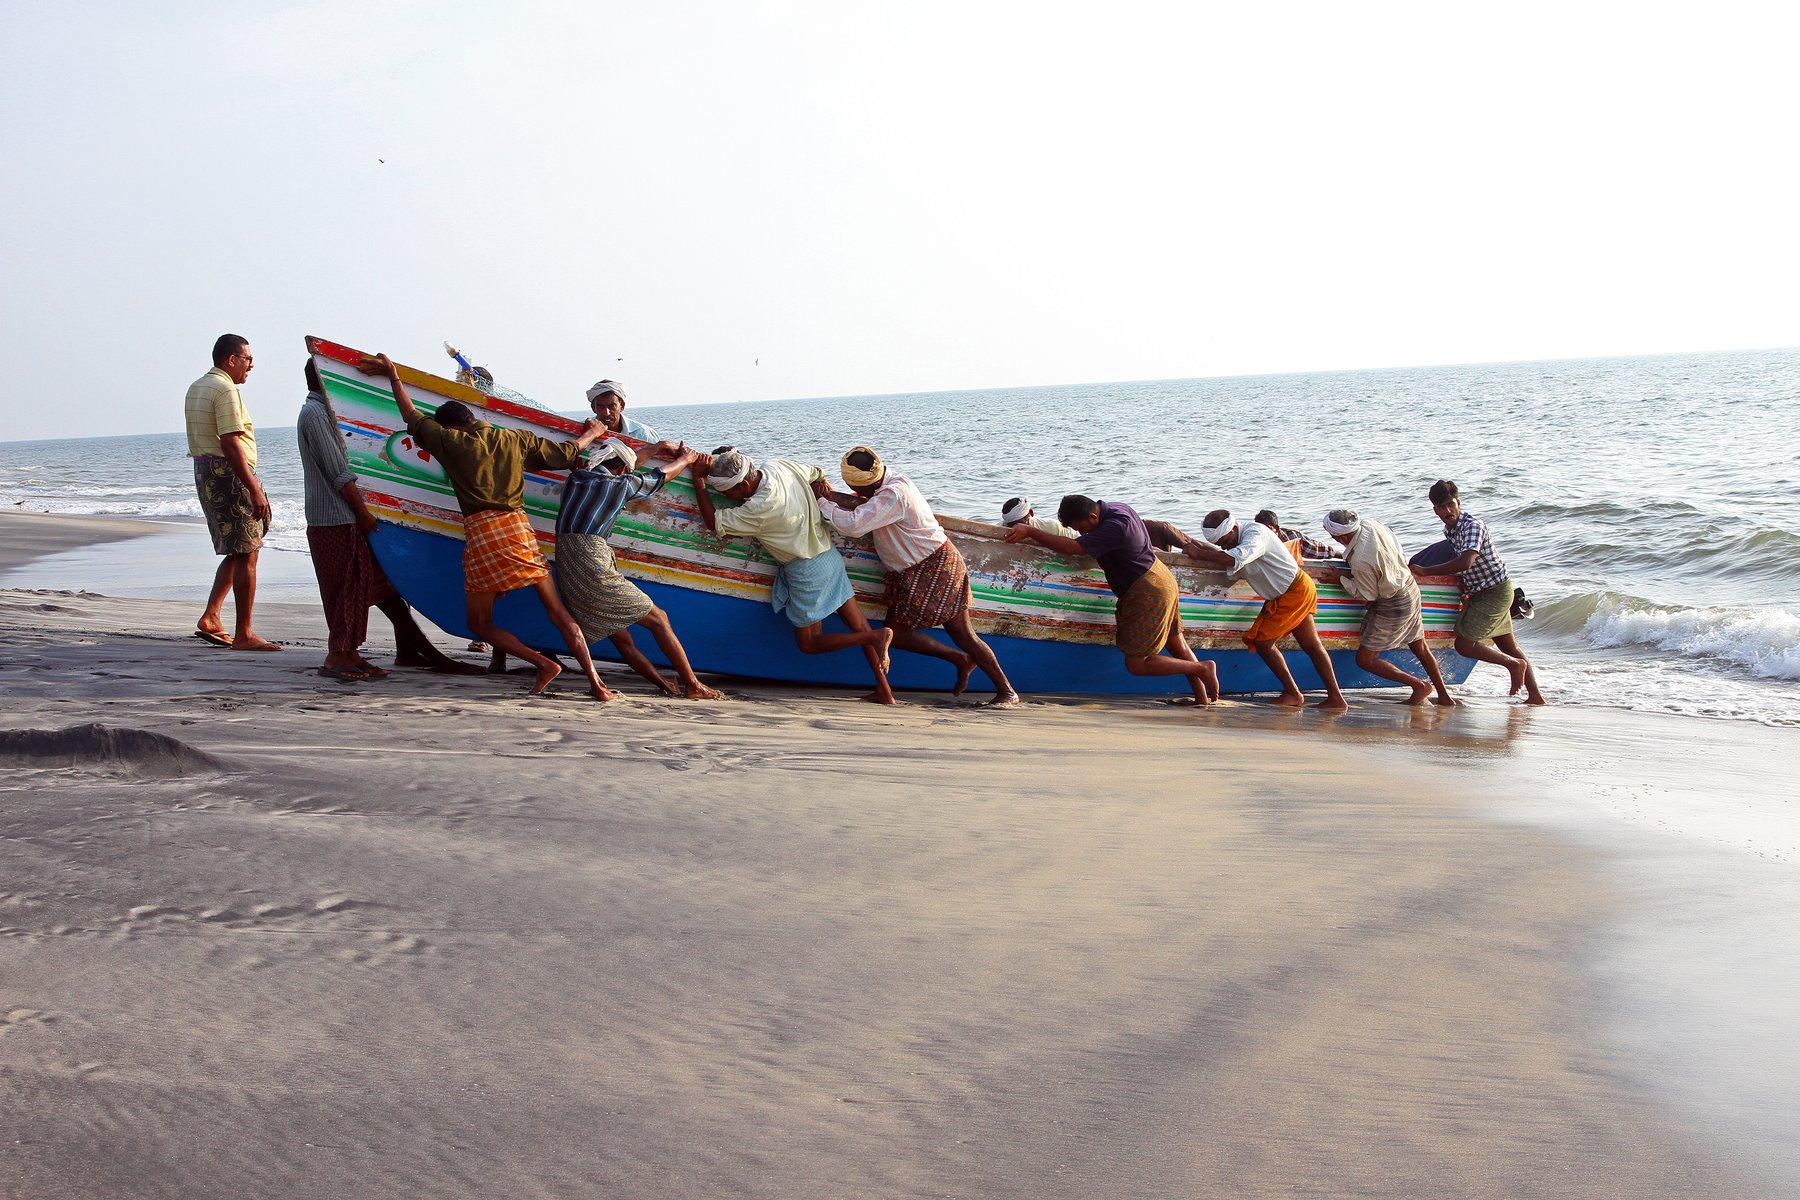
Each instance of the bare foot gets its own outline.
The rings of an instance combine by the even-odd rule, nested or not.
[[[891,658],[890,651],[893,639],[893,630],[884,627],[876,632],[880,635],[877,645],[878,660],[880,669],[884,676],[891,670]],[[891,696],[885,703],[893,703]]]
[[[1269,706],[1296,709],[1304,708],[1306,703],[1303,695],[1296,692],[1283,692],[1274,699],[1268,702]]]
[[[1209,701],[1218,701],[1220,697],[1220,691],[1216,664],[1210,661],[1203,661],[1202,665],[1206,668],[1200,677],[1203,682]]]
[[[609,702],[618,698],[618,694],[610,689],[603,683],[595,682],[590,685],[590,693],[596,701]]]
[[[563,671],[562,666],[553,660],[547,660],[545,664],[536,671],[536,677],[533,685],[529,690],[528,694],[534,696],[543,694],[545,690]]]
[[[231,650],[261,652],[269,652],[280,651],[284,649],[282,645],[268,641],[253,633],[246,636],[233,639],[230,646]]]
[[[722,700],[726,698],[724,694],[696,680],[684,687],[683,694],[686,698],[693,700]]]
[[[1408,698],[1399,703],[1409,706],[1420,706],[1426,703],[1432,692],[1431,685],[1422,681],[1411,684],[1411,692]]]
[[[1543,706],[1547,704],[1546,700],[1539,692],[1531,691],[1523,702],[1523,704],[1531,706]]]
[[[866,702],[885,705],[896,705],[897,701],[891,690],[884,686],[860,698]]]
[[[957,678],[951,695],[960,697],[966,689],[975,668],[973,660],[966,653],[957,662]]]
[[[1335,697],[1329,696],[1317,702],[1314,706],[1321,711],[1339,713],[1348,711],[1349,706],[1347,701],[1340,695]]]
[[[998,695],[984,707],[1005,709],[1018,707],[1022,706],[1022,699],[1017,692],[1006,692]]]
[[[683,698],[683,689],[677,680],[671,677],[658,675],[658,689],[664,694],[672,698]]]
[[[1433,704],[1444,707],[1453,707],[1458,706],[1459,702],[1452,696],[1447,693],[1442,693],[1432,699]]]
[[[1516,659],[1507,667],[1510,677],[1509,696],[1516,695],[1526,686],[1529,669],[1529,665],[1524,659]]]

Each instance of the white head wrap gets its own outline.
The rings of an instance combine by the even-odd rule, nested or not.
[[[625,401],[625,394],[622,386],[613,381],[604,379],[597,382],[587,390],[586,397],[590,404],[600,396],[608,393],[616,395],[621,401]]]
[[[1236,522],[1227,515],[1215,525],[1202,525],[1201,530],[1202,536],[1209,542],[1215,545],[1219,544],[1222,538],[1236,528]]]
[[[608,438],[600,444],[593,457],[594,466],[599,466],[615,459],[623,463],[623,471],[628,472],[635,470],[637,465],[637,457],[633,449],[617,438]]]
[[[713,465],[706,478],[707,486],[715,491],[724,492],[743,483],[755,469],[755,464],[749,455],[732,448],[714,455]]]
[[[1028,497],[1019,497],[1002,509],[1002,525],[1011,526],[1024,520],[1032,513],[1032,503]]]
[[[1344,509],[1337,509],[1325,515],[1322,522],[1324,530],[1335,536],[1347,536],[1355,534],[1360,527],[1360,521],[1357,514],[1352,510]]]

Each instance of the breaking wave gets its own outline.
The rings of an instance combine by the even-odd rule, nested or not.
[[[1541,609],[1551,630],[1567,629],[1583,610],[1578,630],[1588,645],[1597,648],[1648,648],[1739,669],[1766,680],[1800,680],[1800,615],[1777,608],[1669,608],[1611,592],[1559,600]]]

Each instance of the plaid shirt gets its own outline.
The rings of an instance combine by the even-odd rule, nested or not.
[[[1460,577],[1464,594],[1474,594],[1508,581],[1506,566],[1494,550],[1486,525],[1483,521],[1464,511],[1453,525],[1446,526],[1446,533],[1452,547],[1457,554],[1472,550],[1477,552],[1474,562]]]

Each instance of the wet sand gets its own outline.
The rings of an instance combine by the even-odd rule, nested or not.
[[[1542,717],[1492,706],[1420,714],[1369,702],[1345,722],[1234,705],[1202,714],[1142,702],[1034,703],[1013,714],[960,709],[932,696],[888,712],[835,692],[738,686],[720,706],[665,700],[615,674],[628,700],[600,707],[569,684],[534,702],[518,678],[445,678],[414,672],[351,686],[316,677],[324,624],[308,606],[270,606],[257,625],[291,647],[280,655],[235,654],[193,640],[188,603],[0,591],[0,679],[9,730],[139,729],[151,737],[67,733],[31,747],[0,741],[0,1121],[0,1193],[34,1197],[719,1196],[1760,1196],[1781,1194],[1766,1160],[1666,1084],[1680,1063],[1650,1061],[1617,1017],[1616,932],[1645,903],[1595,840],[1513,811],[1586,785]],[[1579,720],[1666,742],[1627,713]]]

